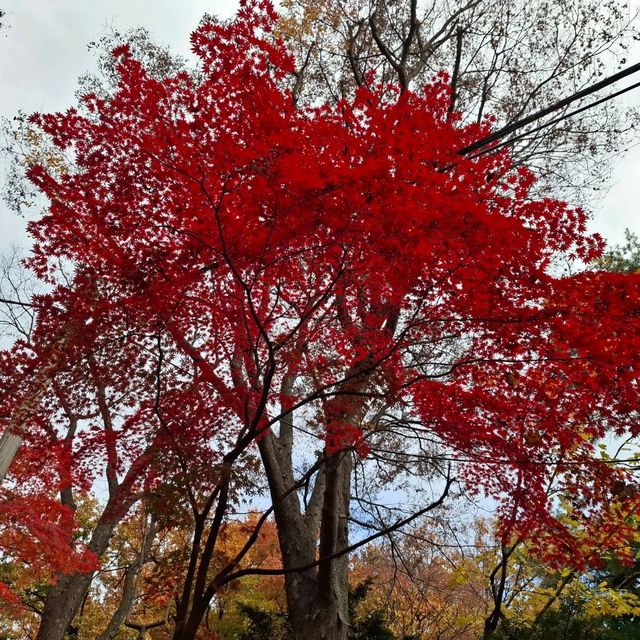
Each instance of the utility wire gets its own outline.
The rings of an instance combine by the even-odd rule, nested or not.
[[[554,103],[526,117],[506,125],[503,127],[459,150],[458,154],[464,156],[479,150],[487,145],[500,140],[506,136],[559,110],[578,100],[583,98],[611,85],[622,79],[640,71],[640,63],[635,64]],[[615,93],[587,106],[584,110],[615,97],[638,85],[634,85],[625,90]],[[495,146],[486,151],[493,151]],[[555,123],[552,121],[545,126]],[[564,115],[569,118],[569,113]],[[577,114],[582,110],[576,110]]]
[[[0,298],[0,303],[9,305],[18,306],[25,308],[37,308],[37,306],[31,303],[23,302],[22,301]]]
[[[548,461],[517,458],[497,458],[486,456],[471,456],[467,457],[455,456],[442,456],[434,455],[434,460],[483,465],[492,464],[503,465],[529,466],[540,467],[570,467],[596,465],[598,466],[607,465],[612,466],[623,465],[629,470],[633,471],[640,470],[640,458],[622,458],[618,459],[596,458],[573,459]]]
[[[495,151],[505,146],[510,145],[531,135],[532,134],[572,117],[597,106],[607,101],[617,97],[634,89],[640,87],[640,81],[634,84],[581,107],[535,127],[501,142],[489,148],[481,150],[475,154],[467,157],[470,159],[474,159]]]

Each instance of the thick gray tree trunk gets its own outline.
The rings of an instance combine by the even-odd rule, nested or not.
[[[275,508],[275,515],[284,569],[290,570],[312,564],[317,560],[318,540],[320,540],[320,556],[328,556],[348,546],[348,522],[352,461],[351,452],[336,453],[319,473],[307,509],[303,512],[297,493],[293,492],[281,498],[294,483],[287,430],[282,428],[279,438],[270,433],[259,444]],[[348,558],[346,555],[302,572],[286,573],[285,586],[289,619],[295,640],[346,640],[348,629]]]
[[[66,632],[75,617],[90,586],[94,573],[94,571],[84,573],[79,573],[60,576],[56,584],[52,586],[46,598],[42,617],[36,640],[63,640]],[[98,557],[105,552],[116,525],[116,521],[105,521],[98,524],[95,529],[88,547]]]
[[[346,640],[349,626],[348,609],[348,554],[321,564],[318,566],[316,588],[305,633],[304,627],[297,629],[296,640],[304,638],[316,640]],[[351,453],[335,454],[328,462],[320,536],[319,557],[329,557],[348,547],[348,524],[352,462]]]

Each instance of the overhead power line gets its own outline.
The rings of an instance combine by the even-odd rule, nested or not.
[[[566,113],[542,124],[517,135],[511,137],[489,148],[483,149],[473,155],[469,156],[469,159],[473,159],[507,146],[526,138],[532,134],[572,117],[639,87],[640,87],[640,81],[631,85],[572,111]]]
[[[500,146],[504,146],[504,143],[485,150],[485,146],[501,140],[505,137],[577,101],[601,90],[623,79],[640,71],[640,63],[635,64],[583,89],[523,118],[508,124],[503,127],[459,150],[457,154],[465,156],[481,149],[485,152],[492,151]],[[637,84],[605,97],[570,114],[566,114],[560,118],[551,121],[535,129],[536,131],[576,114],[598,105],[638,86]],[[472,157],[479,157],[480,153]]]
[[[19,306],[25,308],[38,308],[34,304],[17,300],[8,299],[0,297],[0,304],[3,304],[15,306]]]

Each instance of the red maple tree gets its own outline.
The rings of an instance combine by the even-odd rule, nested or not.
[[[323,480],[318,519],[320,563],[304,568],[304,594],[299,580],[287,578],[288,601],[304,604],[292,621],[300,636],[346,633],[333,588],[340,580],[352,450],[365,456],[376,429],[370,420],[380,406],[413,416],[459,458],[469,486],[500,499],[505,531],[544,540],[544,553],[555,559],[572,555],[587,563],[591,552],[554,518],[549,489],[552,479],[573,505],[575,521],[609,535],[613,548],[629,534],[628,516],[638,504],[634,495],[619,499],[623,472],[593,455],[598,441],[611,431],[636,434],[639,276],[588,271],[572,276],[559,276],[553,261],[563,255],[589,262],[603,250],[600,240],[585,233],[586,213],[562,202],[529,196],[534,177],[526,168],[512,166],[507,150],[465,159],[457,151],[489,132],[491,123],[465,124],[449,111],[450,91],[443,76],[417,92],[389,87],[361,88],[354,99],[317,107],[296,107],[287,83],[295,68],[291,56],[269,35],[275,18],[269,2],[246,2],[229,25],[204,24],[193,34],[193,47],[201,62],[200,74],[178,73],[162,80],[152,78],[125,47],[115,50],[120,78],[117,94],[107,98],[87,94],[80,109],[32,119],[73,161],[73,170],[56,178],[43,166],[31,168],[30,178],[50,200],[48,210],[29,227],[36,244],[29,266],[54,289],[36,302],[41,308],[33,344],[18,343],[6,358],[8,408],[33,389],[12,371],[56,370],[21,429],[26,443],[13,473],[28,487],[44,469],[49,487],[89,487],[96,477],[92,459],[131,480],[118,495],[116,513],[127,511],[135,493],[193,464],[193,475],[215,468],[215,498],[205,516],[225,517],[234,465],[257,442],[273,499],[286,572],[291,576],[300,562],[286,537],[295,533],[291,513],[284,508],[292,486],[268,447],[294,447],[293,428],[304,421],[323,441]],[[206,569],[213,537],[196,552],[193,577],[178,608],[175,639],[193,638],[206,606],[222,583],[240,574],[231,567],[211,581]],[[57,420],[66,400],[74,405],[71,415],[101,415],[101,428],[77,429],[70,449]],[[59,283],[54,274],[61,259],[77,266],[73,283]],[[175,453],[178,463],[162,465],[162,450]],[[315,563],[315,536],[306,563]],[[105,402],[118,416],[99,413]],[[23,504],[36,504],[37,490]]]

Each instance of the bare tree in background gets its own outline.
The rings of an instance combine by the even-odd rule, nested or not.
[[[393,82],[416,90],[441,70],[449,75],[452,93],[451,110],[459,112],[465,121],[480,121],[490,114],[498,126],[510,123],[602,79],[608,73],[627,64],[627,50],[638,37],[637,26],[627,4],[613,0],[539,0],[530,3],[525,0],[397,0],[284,0],[280,34],[295,52],[299,63],[296,90],[299,101],[337,100],[367,82]],[[512,148],[516,160],[534,169],[542,178],[541,188],[559,192],[572,201],[592,202],[595,192],[603,188],[611,160],[619,155],[636,123],[638,114],[610,102],[523,138]]]
[[[390,82],[417,90],[439,72],[447,72],[452,89],[451,110],[459,113],[464,121],[480,121],[485,117],[495,118],[496,126],[503,126],[577,91],[627,65],[630,48],[640,37],[636,19],[626,2],[591,0],[425,0],[283,0],[277,36],[284,39],[297,58],[298,69],[290,84],[299,103],[314,104],[325,101],[335,101],[353,92],[357,86],[371,82]],[[611,163],[624,151],[638,122],[637,109],[623,108],[613,100],[520,139],[512,146],[515,160],[532,168],[541,177],[539,187],[580,205],[592,204],[606,187]],[[117,76],[110,51],[119,44],[130,43],[131,51],[158,79],[188,66],[188,62],[157,43],[145,28],[137,28],[122,32],[113,29],[87,47],[96,52],[97,70],[81,77],[78,95],[90,92],[106,97],[114,90]],[[3,124],[6,140],[4,151],[14,157],[4,195],[13,209],[21,209],[33,199],[33,191],[26,185],[21,167],[33,162],[33,154],[50,151],[45,140],[35,139],[23,116]],[[590,102],[588,98],[563,110],[565,112]],[[205,14],[203,21],[217,20]]]
[[[11,341],[18,338],[28,341],[34,325],[35,317],[35,311],[30,305],[30,301],[36,289],[37,284],[35,279],[31,273],[25,269],[21,263],[22,256],[19,248],[13,247],[5,254],[0,256],[0,341]]]

